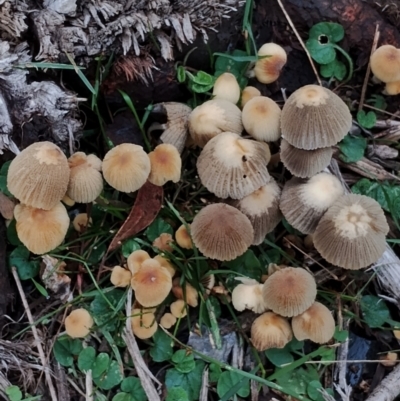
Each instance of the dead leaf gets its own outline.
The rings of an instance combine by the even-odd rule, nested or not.
[[[120,246],[124,240],[136,234],[149,226],[156,217],[161,208],[163,201],[163,187],[154,185],[147,181],[144,186],[140,188],[135,202],[129,215],[113,239],[107,251],[107,254]]]
[[[9,220],[13,219],[13,213],[15,205],[15,203],[9,198],[4,194],[0,191],[0,212],[4,219]]]

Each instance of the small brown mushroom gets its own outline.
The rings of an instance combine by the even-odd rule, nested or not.
[[[171,313],[171,314],[177,318],[177,319],[185,317],[187,314],[187,304],[183,301],[185,300],[178,300],[171,303],[170,307]]]
[[[90,314],[86,309],[80,308],[74,310],[66,317],[65,322],[65,326],[66,332],[70,337],[75,338],[81,338],[85,337],[89,334],[92,327],[94,323],[93,319]]]
[[[176,323],[177,319],[175,316],[170,313],[166,313],[161,317],[160,322],[160,326],[161,326],[166,329],[170,329]]]
[[[181,248],[188,249],[192,249],[193,245],[192,244],[191,238],[185,226],[183,224],[176,230],[175,235],[175,239],[177,243]]]
[[[381,81],[387,83],[391,82],[400,81],[400,50],[395,47],[391,45],[382,45],[376,49],[374,53],[370,56],[370,64],[371,70],[375,77]]]
[[[166,182],[171,181],[175,183],[179,181],[181,176],[181,167],[182,163],[180,155],[176,147],[169,144],[161,144],[156,147],[149,155],[151,166],[151,171],[148,180],[153,184],[159,186],[163,186]]]
[[[261,59],[257,61],[254,70],[255,75],[258,81],[262,83],[267,84],[271,83],[275,81],[279,78],[281,71],[287,61],[287,55],[285,50],[280,46],[274,43],[267,43],[260,47],[258,52],[258,56],[270,56]]]
[[[110,280],[113,285],[117,287],[122,287],[124,288],[129,286],[131,282],[132,274],[130,271],[120,266],[115,266],[112,271],[111,275]]]
[[[226,100],[236,105],[239,100],[240,96],[240,88],[236,78],[232,73],[226,72],[220,75],[216,80],[214,84],[213,93],[214,99],[221,99]]]
[[[158,326],[157,322],[156,322],[154,313],[152,313],[139,309],[132,309],[131,324],[132,330],[135,336],[141,339],[146,339],[150,338],[154,335],[157,330]]]

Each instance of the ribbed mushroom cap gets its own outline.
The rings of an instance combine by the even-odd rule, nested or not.
[[[292,317],[300,314],[309,308],[314,302],[317,294],[316,283],[312,275],[305,270],[301,268],[286,267],[275,272],[265,281],[263,288],[263,294],[265,302],[272,311],[283,316]]]
[[[223,132],[232,132],[240,135],[243,129],[240,109],[235,105],[227,100],[219,99],[214,99],[207,101],[193,110],[189,117],[189,121],[188,126],[191,137],[197,146],[204,147],[209,140]]]
[[[177,102],[165,102],[163,103],[155,104],[152,110],[152,114],[154,113],[161,114],[167,117],[167,122],[160,127],[164,130],[160,138],[160,140],[164,143],[170,144],[176,147],[180,153],[183,151],[188,134],[188,119],[192,109],[185,104]]]
[[[151,171],[148,177],[149,182],[155,185],[160,186],[164,185],[166,182],[171,181],[175,183],[179,181],[181,176],[181,167],[182,163],[180,155],[176,147],[169,144],[160,144],[147,156],[150,158],[151,167]]]
[[[172,279],[168,270],[161,266],[159,262],[153,259],[146,259],[141,265],[140,269],[132,275],[131,285],[135,293],[136,300],[144,307],[149,307],[156,306],[163,302],[171,290],[172,286]]]
[[[148,259],[151,259],[149,254],[145,251],[141,250],[137,250],[137,251],[132,252],[129,256],[127,260],[128,269],[130,270],[132,274],[134,274],[140,269],[143,262]]]
[[[183,288],[180,284],[180,277],[176,277],[173,281],[173,284],[172,291],[174,295],[177,299],[181,299],[185,301],[189,306],[193,307],[197,307],[198,305],[198,293],[196,289],[188,283],[184,283]]]
[[[282,137],[295,147],[301,149],[310,150],[332,146],[339,142],[347,134],[351,127],[352,123],[352,116],[346,104],[334,93],[330,90],[317,85],[307,85],[292,93],[292,94],[287,100],[282,110],[281,119],[281,123]]]
[[[161,233],[159,237],[158,237],[153,241],[152,245],[162,251],[165,251],[172,252],[173,248],[169,244],[174,242],[171,234],[169,233]]]
[[[383,82],[387,83],[389,82],[400,81],[400,50],[395,47],[391,45],[383,45],[376,49],[374,53],[371,56],[370,60],[370,64],[371,70],[376,77]]]
[[[386,242],[385,237],[388,233],[389,229],[383,210],[377,202],[371,198],[366,196],[354,194],[340,196],[324,215],[320,221],[313,236],[314,240],[314,246],[324,259],[333,264],[348,269],[360,269],[378,261],[384,252],[386,247]]]
[[[144,151],[142,147],[134,144],[125,143],[115,147],[108,151],[104,158],[102,168],[104,177],[108,184],[114,188],[122,192],[133,192],[141,188],[146,181],[150,173],[151,167],[149,156]]]
[[[197,169],[201,182],[208,190],[216,195],[220,198],[225,199],[229,197],[233,199],[241,199],[258,189],[269,182],[270,176],[266,167],[270,157],[269,149],[266,144],[251,140],[242,138],[238,135],[230,132],[226,132],[210,140],[204,148],[197,161]]]
[[[251,99],[257,96],[261,96],[261,92],[256,88],[252,86],[248,86],[244,88],[241,95],[241,108],[243,109],[246,103]]]
[[[284,186],[280,200],[280,208],[287,221],[296,229],[305,234],[313,234],[321,218],[328,208],[333,205],[338,198],[343,195],[344,190],[339,179],[332,174],[321,172],[308,179],[302,179],[295,176],[287,182]]]
[[[270,142],[277,141],[280,137],[280,124],[281,110],[277,104],[270,98],[262,96],[256,96],[249,100],[244,107],[242,111],[242,123],[247,133],[257,140],[261,141]]]
[[[235,278],[238,280],[242,281],[242,283],[238,284],[234,289],[231,294],[232,304],[236,311],[242,311],[245,309],[251,310],[256,313],[262,313],[267,310],[267,306],[264,300],[262,292],[263,285],[256,281],[251,279],[245,278]]]
[[[86,229],[92,225],[93,221],[87,214],[88,213],[78,213],[74,218],[72,223],[74,228],[77,232],[82,232]]]
[[[32,207],[49,210],[56,206],[66,193],[69,180],[70,174],[67,158],[59,147],[50,142],[38,142],[29,146],[16,156],[10,165],[7,177],[7,186],[10,192],[22,203]]]
[[[73,310],[66,318],[65,321],[65,326],[66,332],[70,337],[75,338],[82,338],[87,336],[90,332],[90,330],[94,323],[93,319],[87,310],[82,308]]]
[[[175,316],[170,313],[166,313],[161,317],[160,322],[160,326],[161,326],[166,329],[170,329],[176,322],[177,320]]]
[[[246,197],[233,203],[233,206],[237,208],[249,218],[254,230],[254,238],[252,244],[257,245],[261,244],[265,238],[265,236],[277,226],[281,219],[282,215],[279,206],[279,202],[281,191],[275,180],[271,179],[271,181]]]
[[[280,157],[285,167],[295,176],[302,178],[306,178],[311,177],[323,170],[328,166],[332,158],[333,152],[333,148],[331,147],[315,149],[316,150],[309,150],[297,149],[284,139],[281,140]]]
[[[126,287],[130,285],[132,274],[130,271],[120,266],[115,266],[112,271],[111,275],[110,280],[113,285],[117,287]]]
[[[197,248],[207,257],[223,261],[227,261],[232,260],[241,255],[247,250],[253,241],[254,233],[251,223],[245,215],[235,208],[226,204],[219,203],[208,205],[201,210],[195,217],[192,223],[191,228],[192,239]]]
[[[157,331],[158,325],[155,319],[155,315],[152,313],[146,312],[139,309],[133,309],[132,311],[131,324],[132,330],[135,336],[141,339],[147,339],[152,337],[155,333]]]
[[[70,168],[70,177],[67,192],[67,194],[70,198],[79,203],[86,203],[93,202],[101,193],[103,189],[103,179],[100,172],[102,163],[98,157],[94,155],[87,155],[82,152],[77,152],[68,159],[68,163]]]
[[[171,314],[177,318],[182,318],[186,316],[187,314],[187,307],[186,303],[182,300],[177,300],[171,303],[170,308]]]
[[[38,209],[20,204],[15,207],[14,212],[14,216],[16,220],[16,229],[18,237],[23,244],[34,254],[43,254],[48,252],[59,246],[63,241],[67,233],[70,221],[67,211],[60,201],[55,207],[49,210]]]
[[[278,79],[280,74],[283,67],[286,63],[287,59],[287,55],[284,49],[280,46],[274,43],[266,43],[260,48],[258,52],[258,56],[270,56],[257,61],[255,66],[254,71],[256,77],[259,82],[266,84],[272,83]]]
[[[251,327],[251,340],[254,347],[260,352],[272,348],[282,348],[289,342],[290,342],[293,336],[291,328],[288,320],[272,312],[265,312],[257,318],[254,321]]]
[[[176,230],[175,235],[175,239],[177,243],[181,248],[188,249],[192,249],[192,243],[191,238],[185,226],[183,224]]]
[[[214,99],[221,99],[226,100],[234,104],[238,103],[240,96],[240,88],[236,78],[232,73],[226,72],[218,77],[215,82],[213,89],[213,93]]]
[[[309,339],[314,342],[321,344],[326,343],[333,337],[335,330],[335,322],[331,313],[328,308],[319,302],[315,302],[313,305],[300,315],[293,317],[292,322],[292,327],[294,335],[298,341]]]

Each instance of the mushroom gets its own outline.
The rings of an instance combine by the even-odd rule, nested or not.
[[[169,144],[159,144],[149,155],[151,166],[151,171],[148,179],[150,183],[159,186],[163,186],[166,182],[171,181],[175,183],[179,181],[181,176],[181,169],[182,163],[180,155],[176,147]]]
[[[157,322],[156,322],[154,313],[145,312],[137,308],[132,310],[131,323],[132,330],[135,336],[141,339],[147,339],[152,337],[156,333],[158,326]]]
[[[235,279],[242,282],[233,289],[231,296],[233,308],[238,311],[242,311],[246,309],[250,310],[256,313],[262,313],[267,310],[267,306],[264,300],[262,292],[263,285],[256,281],[256,280],[245,277],[236,277]]]
[[[68,159],[68,163],[70,168],[70,177],[67,191],[67,195],[76,202],[81,203],[86,203],[93,202],[101,193],[103,189],[103,179],[100,172],[102,163],[98,157],[94,155],[87,155],[82,152],[77,152]]]
[[[70,221],[67,211],[62,203],[58,202],[52,209],[48,210],[39,209],[21,204],[15,206],[14,212],[14,216],[16,220],[16,229],[18,237],[28,250],[35,254],[44,254],[58,247],[63,241],[67,233]]]
[[[88,218],[90,217],[85,213],[78,213],[74,218],[72,224],[74,228],[77,232],[81,232],[85,231],[86,228],[91,226],[93,222],[92,218]]]
[[[226,100],[220,99],[215,99],[207,101],[193,110],[189,117],[189,132],[193,141],[197,146],[204,147],[208,141],[223,132],[232,132],[240,135],[243,129],[240,109],[232,103]]]
[[[287,55],[285,50],[280,46],[274,43],[265,43],[258,51],[258,56],[268,56],[257,61],[254,68],[254,73],[258,81],[262,83],[267,84],[274,82],[278,79],[282,69],[287,61]]]
[[[287,182],[284,186],[280,200],[280,208],[287,221],[296,229],[305,234],[313,234],[321,218],[326,211],[344,192],[344,190],[338,178],[330,173],[321,172],[308,179],[294,177]]]
[[[183,224],[176,230],[175,235],[175,239],[177,243],[181,248],[186,249],[192,249],[193,246],[190,235],[187,230],[185,226]]]
[[[232,73],[226,72],[220,75],[215,81],[213,89],[213,93],[214,99],[221,99],[226,100],[236,105],[239,100],[240,96],[240,88],[236,78]]]
[[[150,173],[151,167],[149,156],[144,151],[142,147],[138,145],[128,143],[124,143],[116,146],[107,152],[104,158],[102,168],[104,178],[110,186],[120,191],[129,193],[137,190],[143,186],[147,179]]]
[[[158,237],[153,241],[152,245],[162,251],[167,251],[172,253],[173,249],[169,244],[173,242],[173,239],[171,234],[167,233],[161,233],[159,237]]]
[[[386,83],[385,88],[386,89],[382,92],[385,94],[390,96],[394,96],[400,94],[400,81],[396,81],[394,82],[390,82]]]
[[[243,109],[247,102],[256,96],[261,96],[261,92],[256,88],[252,86],[248,86],[244,88],[241,95],[241,108]]]
[[[176,317],[178,319],[185,317],[187,314],[187,306],[184,300],[175,300],[177,301],[172,302],[170,306],[170,310],[172,315]]]
[[[260,352],[272,348],[282,348],[289,342],[290,342],[293,336],[289,322],[284,318],[272,312],[266,312],[255,319],[251,327],[251,340],[254,347]]]
[[[280,158],[285,167],[295,176],[302,178],[306,178],[311,177],[323,170],[329,165],[333,154],[333,148],[329,147],[310,150],[297,149],[284,139],[282,138],[280,150]]]
[[[280,124],[281,110],[277,104],[270,98],[263,96],[256,96],[246,102],[242,112],[242,121],[245,131],[255,139],[260,141],[271,142],[278,140],[280,137]]]
[[[16,202],[12,200],[7,196],[4,193],[0,192],[0,213],[5,220],[12,220],[14,216],[14,210],[16,203]]]
[[[294,336],[300,341],[308,339],[319,344],[327,343],[333,336],[335,331],[335,322],[329,309],[319,302],[314,302],[306,311],[292,319],[292,328]]]
[[[154,123],[149,129],[160,129],[164,130],[160,138],[163,143],[170,144],[176,147],[179,153],[183,151],[188,134],[188,119],[192,109],[185,104],[177,102],[165,102],[163,103],[155,104],[152,109],[152,114],[159,114],[167,117],[167,122],[164,124]]]
[[[192,240],[198,249],[207,257],[223,261],[227,261],[232,260],[241,255],[248,249],[252,242],[254,237],[254,232],[250,220],[241,212],[235,208],[229,205],[221,203],[207,205],[197,214],[193,220],[191,227]]]
[[[172,286],[172,279],[168,270],[160,265],[159,261],[152,259],[147,259],[141,263],[140,269],[132,274],[131,285],[135,293],[136,300],[144,307],[149,307],[156,306],[163,302],[171,290]]]
[[[282,216],[279,206],[279,202],[281,191],[275,180],[271,179],[271,181],[254,192],[240,200],[233,202],[233,206],[238,209],[249,218],[254,230],[254,237],[252,245],[258,245],[262,243],[266,235],[276,227],[280,221]]]
[[[348,269],[360,269],[368,266],[377,261],[382,255],[386,248],[386,242],[385,237],[388,233],[389,229],[384,213],[378,202],[371,198],[363,195],[353,194],[341,196],[327,211],[319,222],[317,227],[313,236],[314,242],[314,246],[324,259],[333,264]]]
[[[175,267],[173,266],[169,260],[164,257],[160,255],[156,255],[153,259],[158,261],[159,262],[161,266],[165,267],[169,272],[172,278],[175,275],[176,271]]]
[[[391,82],[400,81],[400,50],[395,47],[391,45],[382,45],[374,51],[370,58],[370,64],[371,70],[375,77],[381,81],[387,83]]]
[[[352,123],[352,117],[348,107],[335,93],[321,86],[315,85],[307,85],[292,93],[283,106],[281,117],[281,125],[282,137],[285,139],[293,146],[300,149],[310,150],[332,146],[339,142],[347,134],[351,127]]]
[[[151,259],[149,255],[146,251],[141,250],[137,250],[137,251],[132,252],[129,256],[127,260],[128,269],[130,270],[132,274],[136,273],[140,268],[143,262],[148,259]]]
[[[180,284],[181,277],[176,277],[173,281],[172,291],[174,295],[177,299],[181,299],[185,301],[189,306],[193,307],[197,307],[198,305],[198,293],[196,289],[191,285],[187,282],[184,283],[183,288]]]
[[[114,267],[113,267],[111,275],[110,280],[113,285],[117,287],[122,287],[124,288],[129,286],[131,282],[132,274],[130,271],[120,266],[116,266]]]
[[[166,313],[161,317],[160,322],[160,326],[161,326],[166,329],[170,329],[174,324],[175,326],[176,320],[177,320],[175,316],[170,313]]]
[[[270,276],[266,280],[263,287],[263,292],[264,300],[269,309],[280,315],[288,317],[296,316],[302,313],[310,307],[314,302],[316,297],[317,291],[316,283],[312,275],[302,268],[286,267],[275,272]]]
[[[61,201],[67,206],[71,207],[75,205],[75,201],[68,196],[66,194],[62,199]]]
[[[82,308],[73,310],[66,318],[65,321],[65,326],[66,332],[70,337],[75,338],[81,338],[85,337],[89,334],[92,327],[94,323],[93,319],[87,310]]]
[[[225,199],[229,197],[233,199],[242,199],[270,181],[270,176],[266,167],[270,159],[270,152],[267,144],[243,138],[236,134],[230,132],[226,132],[221,134],[209,141],[200,154],[197,161],[197,168],[200,180],[205,187],[220,198]]]
[[[60,148],[51,142],[36,142],[26,148],[14,158],[9,167],[7,178],[7,186],[9,191],[22,203],[28,206],[48,210],[53,209],[63,198],[66,193],[70,176],[70,171],[66,157]]]

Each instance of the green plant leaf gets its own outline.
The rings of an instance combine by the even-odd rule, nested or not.
[[[364,155],[365,150],[367,146],[367,140],[360,136],[354,136],[347,134],[339,144],[339,148],[341,152],[340,159],[347,163],[351,163],[359,161]]]
[[[93,347],[89,346],[88,347],[83,349],[79,354],[78,359],[78,368],[83,372],[87,372],[85,371],[91,370],[96,360],[96,351]]]
[[[215,81],[215,78],[211,75],[203,71],[198,71],[196,75],[192,77],[192,82],[199,85],[206,86],[213,85]]]
[[[337,23],[327,22],[321,22],[316,24],[310,29],[309,33],[309,37],[315,39],[321,39],[321,36],[325,36],[329,43],[336,43],[340,41],[344,38],[344,31],[343,26]]]
[[[82,349],[82,342],[77,339],[73,339],[68,336],[65,336],[58,338],[54,345],[53,350],[54,355],[57,361],[63,366],[68,367],[73,365],[74,357],[80,353]]]
[[[167,394],[166,401],[189,401],[189,397],[186,391],[182,388],[177,387],[173,387],[169,389],[168,388]]]
[[[86,259],[87,264],[90,265],[95,265],[100,262],[107,250],[107,246],[103,242],[103,244],[96,245],[91,248],[91,251],[89,255]]]
[[[186,350],[177,350],[173,355],[171,359],[174,364],[176,369],[182,373],[188,373],[192,371],[195,367],[195,363],[194,359],[193,354],[189,353],[189,355]]]
[[[124,379],[123,380],[121,384],[121,390],[127,393],[129,393],[130,397],[128,401],[147,401],[147,397],[145,392],[144,391],[142,386],[140,380],[136,377],[131,376]]]
[[[347,73],[347,69],[344,63],[336,59],[329,63],[330,64],[321,65],[320,70],[321,75],[325,78],[335,78],[340,81],[344,79]]]
[[[106,353],[100,353],[95,359],[93,364],[92,367],[92,374],[93,378],[96,378],[101,376],[107,369],[110,363],[110,358],[108,354]]]
[[[293,339],[283,348],[286,349],[287,349],[291,351],[297,351],[303,349],[304,345],[304,341],[300,341],[293,337]]]
[[[307,386],[310,381],[315,380],[319,380],[319,376],[318,372],[315,368],[311,367],[305,368],[301,367],[290,371],[285,374],[277,374],[276,380],[278,384],[284,387],[289,388],[294,392],[300,395],[303,395],[307,393]],[[280,372],[278,367],[276,372]]]
[[[112,401],[132,401],[131,395],[127,393],[123,392],[121,392],[117,394],[112,398]],[[146,398],[145,400],[147,400]]]
[[[96,385],[105,390],[109,390],[118,385],[123,380],[123,376],[121,372],[120,368],[117,362],[113,360],[108,366],[104,372],[98,377],[94,377],[95,368],[94,366],[93,373],[93,380]],[[98,354],[100,355],[96,358],[96,362],[98,357],[102,354]],[[102,360],[102,368],[104,363]],[[105,360],[107,358],[104,358],[104,362]],[[109,354],[104,354],[107,355]]]
[[[290,363],[294,361],[294,358],[290,351],[284,348],[283,349],[273,348],[266,351],[265,350],[265,354],[271,363],[278,367],[282,366],[282,365]]]
[[[10,400],[11,401],[21,401],[23,397],[23,395],[18,386],[12,385],[13,386],[6,387],[5,392],[8,397]]]
[[[177,79],[179,83],[184,83],[186,80],[186,72],[184,67],[182,66],[178,66],[177,69]]]
[[[367,114],[364,110],[360,110],[357,114],[357,120],[359,124],[363,127],[367,129],[370,129],[374,127],[376,123],[377,118],[375,112],[371,111],[370,110]]]
[[[128,258],[131,253],[133,253],[133,252],[141,249],[141,245],[133,239],[129,239],[125,241],[124,241],[122,245],[122,253],[125,258]]]
[[[100,326],[106,330],[111,332],[115,330],[120,320],[119,319],[118,315],[121,311],[114,312],[113,310],[104,298],[105,296],[114,308],[118,307],[123,308],[123,305],[126,295],[124,291],[118,289],[114,289],[104,294],[97,293],[94,299],[90,305],[90,310],[96,324],[96,325]]]
[[[9,256],[9,266],[13,266],[16,267],[19,276],[21,280],[26,280],[34,277],[38,274],[40,266],[40,261],[30,261],[29,258],[30,252],[26,247],[22,245],[14,249]]]
[[[209,91],[213,88],[214,84],[207,85],[203,85],[197,84],[191,81],[190,82],[188,86],[193,92],[201,94],[201,93],[205,93]]]
[[[372,104],[372,106],[379,109],[384,110],[387,108],[387,104],[385,99],[384,96],[375,94],[371,95],[371,98],[366,100],[366,103]]]
[[[260,280],[261,276],[263,273],[263,269],[260,262],[256,257],[252,250],[247,250],[244,254],[232,261],[224,262],[222,266],[251,278],[258,280]]]
[[[162,362],[170,360],[173,354],[173,346],[171,338],[162,330],[158,329],[156,333],[155,333],[153,337],[154,345],[150,349],[150,354],[154,362]]]
[[[11,163],[11,161],[7,161],[1,166],[0,173],[0,191],[4,193],[7,196],[12,196],[12,195],[9,191],[7,185],[7,176],[9,167]]]
[[[221,374],[222,374],[222,370],[220,366],[214,363],[211,363],[209,366],[209,381],[212,383],[217,383]]]
[[[363,318],[370,328],[376,328],[380,327],[386,323],[388,319],[392,319],[391,318],[390,312],[384,300],[376,296],[372,295],[366,295],[362,297],[360,305],[363,314]]]
[[[229,390],[244,378],[239,373],[228,371],[226,371],[221,374],[217,384],[217,392],[219,397],[223,397]],[[249,379],[246,378],[243,382],[242,387],[238,390],[236,394],[241,397],[244,398],[248,397],[250,393]]]
[[[49,294],[45,287],[32,278],[33,279],[31,279],[36,288],[40,293],[42,295],[47,298],[49,297]]]
[[[171,226],[160,217],[157,217],[147,229],[146,228],[145,234],[149,241],[152,242],[157,238],[163,233],[168,233],[172,235],[173,234],[173,230]]]
[[[321,384],[318,380],[314,380],[310,382],[309,381],[307,388],[307,394],[311,400],[318,401],[323,401],[323,398],[321,394],[318,390],[323,388]]]
[[[334,339],[339,342],[343,342],[347,340],[349,335],[349,332],[346,330],[339,330],[338,327],[335,328]]]
[[[321,44],[318,39],[310,39],[306,41],[306,46],[312,57],[317,63],[322,64],[328,64],[332,62],[336,59],[336,52],[334,48],[329,44]]]
[[[14,218],[10,223],[7,228],[7,239],[10,243],[11,245],[16,246],[23,246],[22,242],[19,240],[16,229],[16,221]]]

